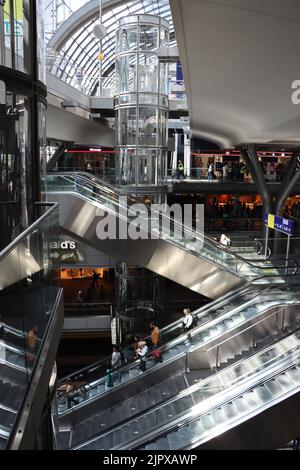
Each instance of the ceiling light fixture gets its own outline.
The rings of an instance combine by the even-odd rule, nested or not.
[[[101,41],[107,34],[107,30],[105,26],[102,23],[102,0],[99,0],[99,23],[98,23],[94,26],[93,33],[96,38]]]

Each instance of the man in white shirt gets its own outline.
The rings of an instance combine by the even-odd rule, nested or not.
[[[220,243],[225,246],[228,246],[228,244],[230,240],[227,236],[223,233],[220,238]]]
[[[191,329],[193,321],[193,318],[189,308],[185,308],[183,311],[183,313],[185,316],[183,320],[184,326],[185,331],[189,331]]]
[[[228,248],[230,248],[231,244],[231,239],[228,237],[223,233],[220,238],[220,244],[227,247]],[[223,260],[225,260],[227,259],[227,255],[225,251],[223,251],[222,254]]]

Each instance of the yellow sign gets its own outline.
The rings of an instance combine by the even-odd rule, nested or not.
[[[103,52],[100,52],[97,57],[97,60],[101,60],[100,61],[104,60],[105,56]]]
[[[272,214],[268,214],[268,224],[267,224],[269,228],[274,229],[275,219],[275,215]]]

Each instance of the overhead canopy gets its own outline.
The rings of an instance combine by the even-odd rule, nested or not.
[[[300,78],[299,58],[300,54],[300,0],[170,0],[171,8],[188,97],[191,127],[193,136],[210,140],[224,147],[229,147],[243,143],[262,143],[269,142],[300,143],[300,105],[294,105],[291,100],[292,91],[292,82]]]

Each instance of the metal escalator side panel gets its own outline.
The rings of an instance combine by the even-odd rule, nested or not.
[[[100,240],[97,236],[97,225],[100,219],[97,215],[99,205],[75,193],[53,192],[48,195],[49,200],[60,203],[60,224],[67,232],[71,233],[97,249],[128,263],[139,264],[156,273],[205,296],[214,299],[246,282],[243,278],[204,259],[199,256],[164,239],[133,240],[129,239],[123,240]]]

